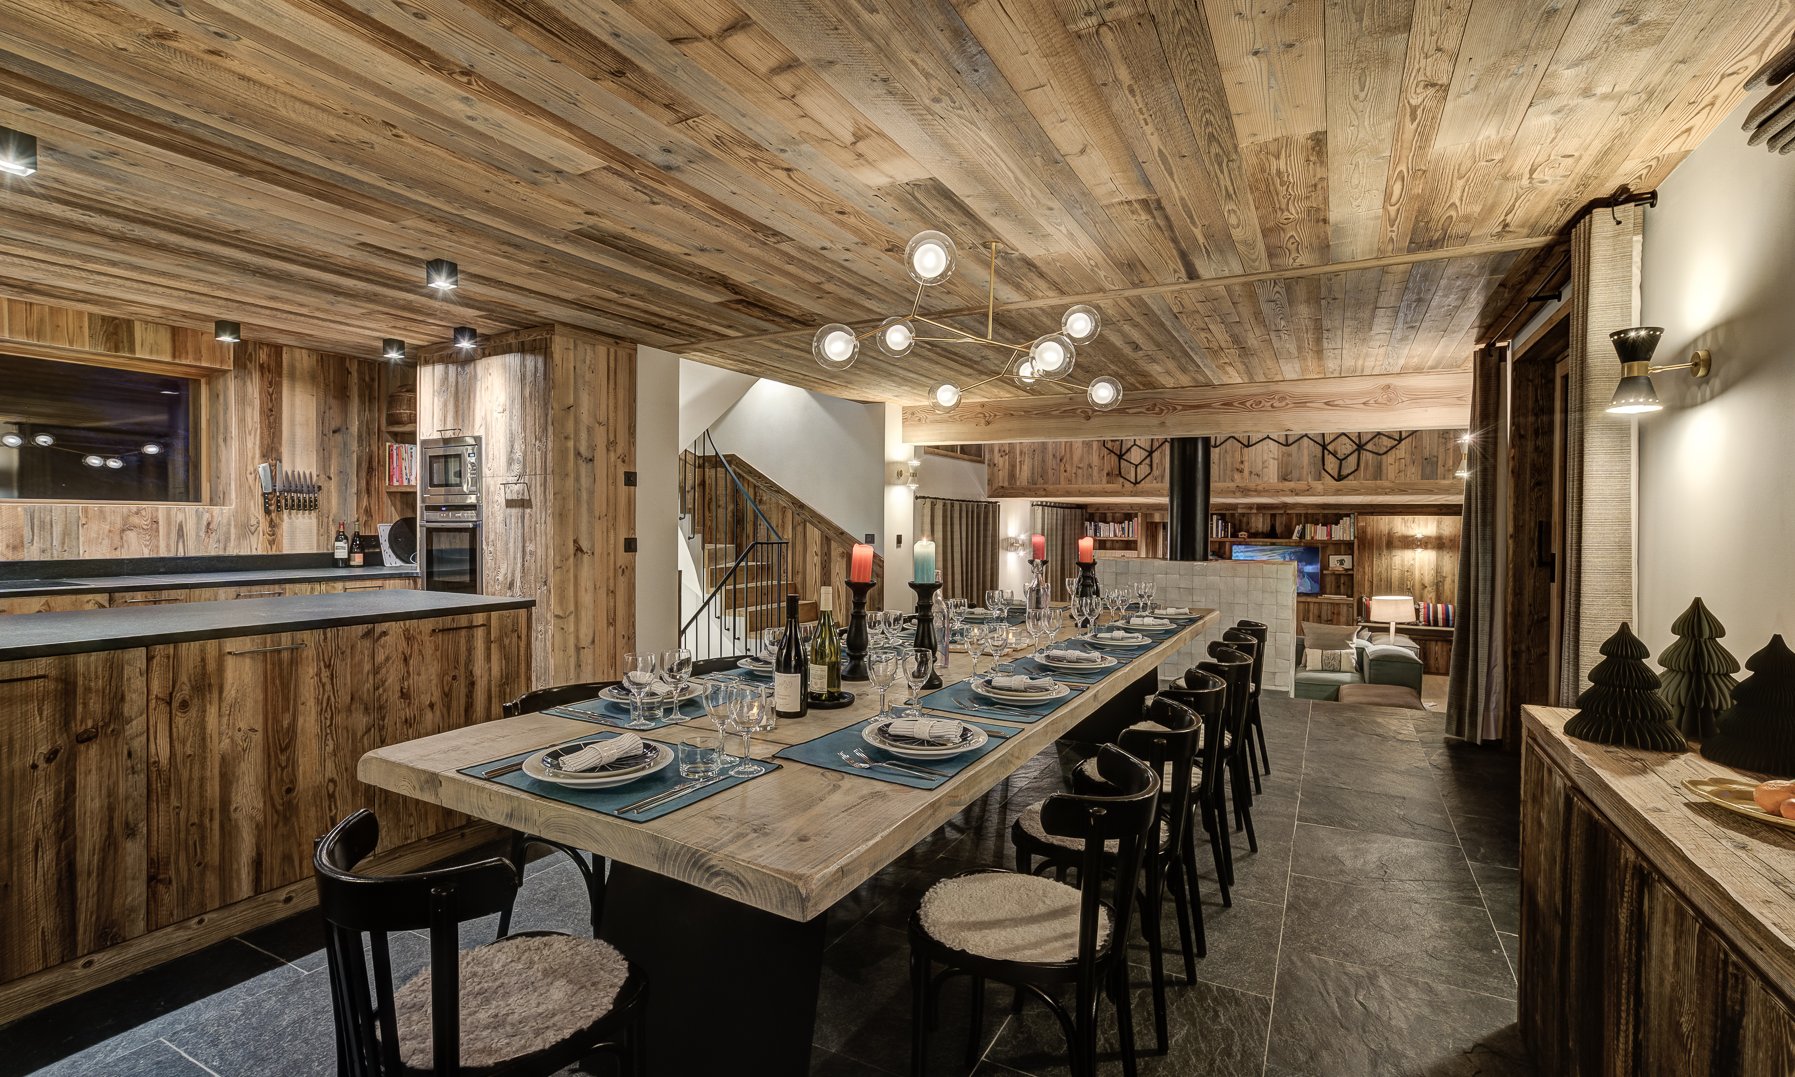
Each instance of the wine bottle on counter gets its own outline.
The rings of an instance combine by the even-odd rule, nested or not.
[[[810,702],[833,703],[841,700],[841,649],[839,636],[832,614],[832,587],[825,586],[820,589],[819,608],[819,620],[814,633],[809,660],[809,674],[808,693]]]
[[[349,541],[348,554],[348,567],[365,567],[365,553],[358,524]]]
[[[807,671],[806,657],[803,652],[798,617],[799,600],[797,594],[788,594],[786,602],[786,622],[774,663],[774,708],[777,718],[799,718],[807,715],[808,707],[805,686]]]
[[[350,545],[343,520],[339,521],[333,544],[333,554],[335,565],[339,567],[347,567],[349,559],[349,551]]]

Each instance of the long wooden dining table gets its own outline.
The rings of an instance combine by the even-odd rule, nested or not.
[[[1144,699],[1157,689],[1158,666],[1219,618],[1215,610],[1193,609],[1191,620],[1045,716],[1027,725],[937,789],[921,789],[783,759],[779,769],[647,822],[625,820],[459,771],[492,760],[581,738],[607,727],[539,712],[501,719],[372,750],[361,758],[357,775],[371,785],[611,859],[600,934],[648,972],[654,998],[649,1007],[649,1049],[655,1074],[712,1074],[738,1070],[746,1056],[756,1060],[752,1072],[803,1075],[808,1066],[829,908],[1042,751],[1073,730],[1084,741],[1138,719]],[[877,711],[877,689],[857,682],[855,703],[839,710],[816,710],[753,738],[756,759],[871,718]],[[715,730],[701,718],[647,734],[668,744]],[[948,685],[970,674],[971,658],[955,652],[941,674]],[[1009,725],[981,714],[977,721]]]

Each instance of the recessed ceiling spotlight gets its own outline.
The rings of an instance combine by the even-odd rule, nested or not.
[[[241,324],[234,321],[218,320],[215,323],[215,339],[221,342],[236,343],[241,341]]]
[[[124,461],[118,457],[114,456],[106,458],[104,464],[106,468],[116,470],[124,467]]]
[[[459,285],[459,273],[457,263],[444,259],[432,259],[426,263],[426,282],[429,287],[442,291],[452,290]]]
[[[8,433],[0,436],[0,444],[8,448],[18,448],[22,446],[24,442],[23,437],[15,433]]]
[[[472,349],[478,344],[478,333],[473,327],[460,326],[453,329],[453,345],[458,348],[465,349]]]
[[[161,454],[162,448],[158,443],[150,442],[144,444],[140,450],[144,455],[153,456]]]
[[[89,454],[82,457],[84,465],[93,468],[102,468],[105,464],[105,459],[97,455]]]
[[[406,355],[406,344],[402,339],[394,338],[384,338],[382,348],[383,358],[390,360],[403,360]]]
[[[38,145],[35,136],[5,128],[0,128],[0,172],[21,177],[32,175],[38,168]]]
[[[55,439],[52,435],[45,433],[40,433],[33,436],[32,440],[35,445],[46,448],[53,446],[55,443]]]

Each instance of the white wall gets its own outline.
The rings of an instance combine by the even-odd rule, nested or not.
[[[682,449],[688,446],[742,398],[759,380],[754,376],[681,358],[679,362],[678,385],[678,443]]]
[[[917,495],[922,496],[968,500],[982,500],[986,499],[987,479],[986,467],[983,463],[942,456],[930,455],[925,451],[920,454],[921,463]]]
[[[667,648],[677,643],[679,623],[678,562],[678,491],[677,458],[683,443],[678,438],[681,360],[677,355],[642,345],[637,351],[636,422],[636,463],[638,479],[635,502],[636,640],[640,647]]]
[[[893,403],[883,404],[883,473],[881,477],[884,527],[876,547],[884,560],[885,577],[888,582],[884,590],[886,609],[912,609],[905,583],[911,579],[913,565],[910,553],[914,540],[914,493],[906,486],[889,482],[891,464],[904,462],[912,458],[912,448],[902,441],[901,405]]]
[[[1657,655],[1672,639],[1668,626],[1694,596],[1701,596],[1727,629],[1726,645],[1742,660],[1776,633],[1795,631],[1795,453],[1790,450],[1795,416],[1795,159],[1747,146],[1740,118],[1764,93],[1760,90],[1720,125],[1659,187],[1660,206],[1647,212],[1642,272],[1643,322],[1665,327],[1657,362],[1683,362],[1694,347],[1711,349],[1714,374],[1699,384],[1680,371],[1653,377],[1666,410],[1640,418],[1639,632]]]

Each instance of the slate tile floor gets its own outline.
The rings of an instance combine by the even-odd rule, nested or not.
[[[1171,1039],[1168,1055],[1142,1057],[1146,1075],[1509,1075],[1529,1072],[1515,1026],[1517,765],[1509,756],[1445,742],[1440,714],[1267,698],[1266,722],[1274,770],[1254,808],[1261,851],[1249,856],[1238,837],[1236,902],[1220,905],[1206,851],[1200,856],[1209,947],[1194,985],[1181,984],[1182,959],[1171,956]],[[0,1029],[0,1074],[124,1077],[298,1077],[335,1071],[329,995],[316,927],[308,914],[229,941]],[[1016,812],[1060,787],[1051,751],[1036,758],[833,910],[811,1077],[875,1077],[908,1073],[907,918],[931,881],[969,867],[1011,863],[1007,832]],[[1064,1075],[1063,1041],[1054,1020],[1036,1005],[1010,1017],[1007,992],[993,987],[973,1071],[984,1077]],[[533,863],[519,904],[518,927],[583,931],[584,895],[573,867],[557,856]],[[967,999],[958,979],[947,989],[929,1072],[965,1074]],[[1140,1042],[1152,1040],[1145,953],[1137,941],[1131,949]],[[426,961],[422,938],[395,942],[396,974],[407,976]],[[1120,1073],[1111,1033],[1103,1073]],[[468,928],[468,940],[491,938],[491,923]]]

